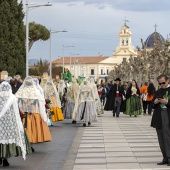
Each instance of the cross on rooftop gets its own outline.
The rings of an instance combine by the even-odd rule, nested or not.
[[[126,21],[127,22],[128,22],[130,21],[126,19],[126,18],[125,16],[125,20],[123,20],[125,23],[124,25],[126,26]]]
[[[156,32],[158,31],[156,30],[158,26],[157,24],[154,25],[155,29],[155,33]]]

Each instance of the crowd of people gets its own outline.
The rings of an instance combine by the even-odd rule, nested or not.
[[[51,79],[43,79],[39,80],[30,76],[26,77],[23,81],[19,75],[16,75],[14,78],[10,77],[0,83],[0,131],[0,165],[9,166],[8,158],[15,156],[20,156],[22,155],[25,160],[27,154],[30,154],[35,151],[33,144],[53,141],[50,132],[49,126],[53,126],[53,122],[61,121],[65,119],[72,119],[72,123],[76,124],[78,122],[82,123],[84,127],[85,126],[90,126],[93,121],[97,121],[97,114],[99,115],[103,113],[103,106],[101,103],[99,96],[97,92],[97,87],[92,79],[84,79],[82,83],[78,84],[74,78],[71,84],[67,78],[64,80],[60,80],[58,84],[54,84]]]
[[[0,138],[0,165],[9,166],[8,160],[7,159],[13,156],[20,156],[22,155],[25,160],[26,155],[34,152],[33,144],[53,141],[50,133],[49,126],[53,126],[53,122],[61,121],[65,119],[72,119],[71,123],[76,124],[77,122],[82,123],[84,127],[89,126],[95,121],[97,121],[99,115],[103,114],[105,109],[107,111],[112,111],[113,117],[119,117],[121,112],[126,115],[137,117],[137,116],[143,114],[153,115],[152,118],[151,126],[155,128],[157,133],[160,146],[163,156],[163,160],[158,165],[166,164],[170,165],[170,126],[169,128],[170,120],[170,95],[169,78],[165,75],[160,75],[157,80],[160,86],[160,89],[156,91],[152,80],[145,82],[143,86],[139,87],[136,81],[124,82],[122,85],[120,78],[116,78],[113,83],[97,85],[92,78],[86,78],[80,83],[74,78],[70,84],[68,77],[64,80],[60,80],[58,84],[54,84],[51,79],[43,79],[39,80],[30,76],[26,77],[23,81],[19,75],[18,75],[13,78],[8,78],[0,84],[0,131],[1,129]]]
[[[163,157],[162,161],[157,163],[157,165],[165,165],[170,166],[170,85],[168,76],[162,74],[162,75],[158,76],[157,79],[159,86],[159,90],[158,88],[157,92],[152,80],[145,82],[143,86],[140,88],[135,80],[121,84],[121,80],[118,78],[115,79],[115,83],[113,85],[101,86],[106,88],[106,98],[106,102],[104,108],[106,110],[111,110],[113,113],[113,117],[119,117],[120,112],[123,112],[124,114],[132,116],[133,115],[136,117],[141,114],[146,115],[148,112],[148,115],[152,115],[151,123],[151,127],[155,128],[157,133],[158,140],[161,152]],[[99,94],[101,97],[102,102],[102,88],[98,87]],[[109,93],[107,93],[108,88]]]
[[[140,88],[135,80],[133,80],[128,82],[124,81],[123,84],[120,79],[121,78],[115,78],[113,85],[112,82],[106,85],[104,84],[98,85],[97,84],[98,94],[102,103],[104,107],[104,110],[113,112],[113,117],[119,117],[121,111],[125,114],[130,116],[134,115],[135,117],[142,114],[143,112],[143,115],[146,115],[146,111],[148,111],[148,115],[151,115],[153,106],[152,101],[156,90],[155,88],[152,80],[149,81],[149,86],[147,81],[143,84],[145,85],[141,87]]]

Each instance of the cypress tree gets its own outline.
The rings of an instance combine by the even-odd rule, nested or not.
[[[9,75],[12,76],[20,72],[22,76],[25,76],[25,29],[23,21],[24,17],[23,9],[23,5],[22,2],[18,3],[17,0],[0,0],[0,69],[7,71],[8,71]]]

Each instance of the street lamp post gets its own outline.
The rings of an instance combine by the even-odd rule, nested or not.
[[[74,58],[74,77],[76,77],[75,74],[75,62],[78,63],[78,59],[75,60]]]
[[[58,31],[51,31],[50,29],[50,78],[52,81],[52,45],[51,41],[52,37],[51,37],[53,33],[64,32],[68,32],[66,30]]]
[[[52,4],[47,3],[49,4],[39,5],[34,5],[28,4],[28,0],[26,2],[26,78],[29,74],[29,70],[28,61],[28,56],[29,46],[28,48],[29,42],[29,29],[28,14],[29,8],[34,8],[44,6],[52,6]]]
[[[71,55],[75,56],[73,55],[80,55],[78,54],[72,54],[70,51],[70,73],[71,71],[71,66],[72,64]],[[75,46],[74,45],[74,47],[75,47]]]
[[[74,75],[75,77],[75,57],[74,59]],[[70,58],[70,71],[71,69],[71,56]],[[74,56],[79,55],[81,54],[72,54]],[[79,59],[76,60],[77,62],[78,60]]]
[[[28,64],[28,46],[29,40],[28,39],[29,35],[29,31],[28,20],[28,9],[29,9],[28,5],[28,1],[27,0],[26,7],[26,77],[27,77],[29,73]]]
[[[62,61],[63,73],[64,75],[64,49],[67,48],[72,47],[76,47],[74,46],[67,46],[63,45],[62,54]],[[71,56],[69,57],[71,58]],[[71,61],[71,59],[69,60]]]

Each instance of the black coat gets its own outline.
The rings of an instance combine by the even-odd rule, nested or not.
[[[152,102],[153,102],[154,111],[151,122],[151,127],[158,129],[161,129],[162,127],[162,123],[161,112],[161,108],[160,104],[154,104],[154,100],[159,96],[163,96],[167,93],[165,92],[168,91],[168,95],[170,95],[170,87],[169,87],[165,89],[160,88],[162,89],[157,90],[154,97]],[[170,98],[168,101],[168,104],[166,105],[168,113],[169,119],[169,123],[170,121]],[[170,126],[170,123],[169,124]]]
[[[15,94],[18,90],[18,88],[14,86],[10,86],[12,87],[12,93]]]
[[[115,103],[115,98],[117,89],[117,85],[115,84],[113,85],[112,85],[108,96],[107,99],[104,109],[105,110],[109,111],[114,109]],[[123,94],[125,96],[124,90],[121,86],[118,86],[118,90],[121,97],[122,97]],[[122,107],[120,110],[123,111]]]
[[[22,84],[21,82],[17,81],[16,86],[18,90]]]

